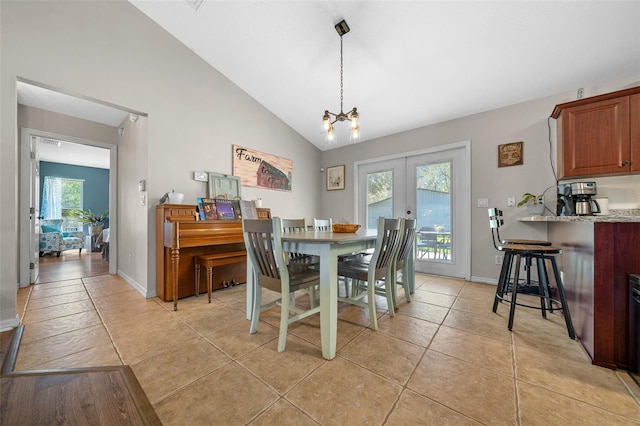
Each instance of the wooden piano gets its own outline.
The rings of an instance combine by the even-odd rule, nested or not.
[[[174,289],[176,299],[195,295],[195,270],[194,257],[198,255],[244,250],[241,220],[196,220],[196,205],[178,204],[160,204],[156,208],[156,295],[165,301],[174,301]],[[221,288],[224,283],[246,283],[246,261],[235,264],[222,266],[215,269],[214,274],[213,289]],[[206,290],[206,282],[201,282],[199,288]]]

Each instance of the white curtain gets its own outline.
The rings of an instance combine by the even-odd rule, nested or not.
[[[62,210],[61,206],[62,202],[62,179],[58,177],[46,176],[44,178],[43,192],[41,210],[42,216],[46,219],[58,219],[62,218]]]

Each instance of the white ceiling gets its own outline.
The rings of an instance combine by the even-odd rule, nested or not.
[[[34,107],[84,119],[116,127],[120,125],[128,113],[110,106],[84,99],[68,95],[52,90],[23,82],[17,81],[17,94],[18,104]],[[40,160],[45,161],[106,169],[110,169],[110,151],[107,149],[66,141],[62,138],[54,140],[60,144],[42,143],[38,142],[37,146]]]
[[[326,149],[321,132],[321,120],[325,108],[337,114],[340,109],[340,39],[333,26],[344,18],[352,30],[344,36],[344,111],[358,107],[363,141],[529,100],[631,77],[640,80],[640,1],[580,1],[229,1],[205,0],[196,12],[186,0],[158,1],[130,0],[134,5],[320,149]],[[341,144],[347,143],[349,138],[339,134]],[[348,123],[336,125],[346,131]]]
[[[542,97],[629,78],[640,81],[640,1],[373,1],[231,1],[205,0],[197,12],[184,0],[158,1],[130,0],[134,5],[321,150],[348,144],[347,123],[337,124],[338,145],[326,146],[321,131],[321,120],[325,108],[337,114],[340,109],[340,39],[333,26],[344,17],[352,30],[344,36],[344,110],[358,107],[363,141]],[[58,94],[38,88],[29,92],[19,86],[19,102],[103,123],[111,112],[71,101],[79,99],[62,95],[63,102],[45,99]],[[117,126],[127,112],[117,111],[108,124]]]

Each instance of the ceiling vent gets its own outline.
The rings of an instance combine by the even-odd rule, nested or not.
[[[62,141],[54,139],[46,138],[41,138],[41,143],[60,147],[62,143]]]
[[[185,2],[195,10],[198,11],[201,6],[204,2],[204,0],[185,0]]]

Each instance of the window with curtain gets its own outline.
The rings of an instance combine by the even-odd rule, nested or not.
[[[41,207],[42,216],[46,219],[63,219],[63,228],[81,228],[82,225],[75,216],[75,211],[83,209],[83,188],[84,180],[63,178],[50,176],[44,176],[43,191]]]

